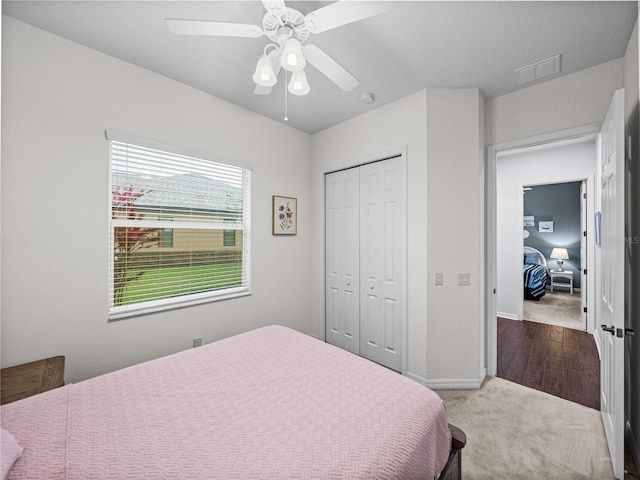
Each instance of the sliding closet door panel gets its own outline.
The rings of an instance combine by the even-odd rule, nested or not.
[[[405,251],[404,219],[405,195],[403,177],[403,162],[398,158],[360,166],[360,263],[361,281],[360,354],[365,357],[391,368],[400,371],[402,367],[402,325],[404,316],[403,301],[405,276],[403,266]]]
[[[326,317],[325,335],[326,341],[356,354],[359,353],[360,326],[359,321],[360,317],[359,294],[360,290],[359,259],[359,176],[357,168],[329,174],[325,177],[326,265],[326,303],[325,307]]]

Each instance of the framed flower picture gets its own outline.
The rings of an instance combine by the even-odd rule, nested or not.
[[[297,199],[295,198],[279,196],[274,195],[272,198],[272,235],[297,235]]]

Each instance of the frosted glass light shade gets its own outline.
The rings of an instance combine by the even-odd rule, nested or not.
[[[262,55],[257,62],[256,69],[252,78],[254,82],[258,85],[268,87],[274,85],[277,81],[271,62],[267,55]]]
[[[308,94],[310,91],[310,86],[307,81],[305,72],[301,70],[293,73],[290,81],[288,85],[288,90],[291,94],[300,96]]]
[[[301,71],[305,67],[306,63],[303,54],[300,42],[295,38],[290,38],[286,42],[280,57],[280,63],[283,68],[291,72]]]

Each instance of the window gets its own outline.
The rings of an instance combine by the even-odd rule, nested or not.
[[[170,147],[108,131],[106,137],[110,140],[111,172],[110,269],[109,277],[110,319],[115,319],[250,294],[249,256],[250,252],[250,192],[251,170]]]
[[[158,229],[159,241],[158,246],[161,248],[173,248],[173,228],[164,228],[159,230]],[[172,221],[172,218],[164,218],[160,217],[159,220],[162,221]]]
[[[223,245],[226,247],[231,247],[236,246],[236,231],[234,230],[224,230],[223,233]],[[224,223],[233,223],[233,219],[226,219],[225,218]]]

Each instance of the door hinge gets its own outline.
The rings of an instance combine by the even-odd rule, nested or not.
[[[583,269],[583,274],[586,275],[587,275],[587,269],[585,269],[587,268]]]
[[[583,193],[583,199],[586,199],[587,198],[587,194],[585,193]]]
[[[493,290],[493,294],[496,294],[496,290],[495,287]]]
[[[583,307],[583,312],[586,313],[587,313],[587,307]]]
[[[587,237],[587,231],[583,231],[583,236],[586,237]]]

